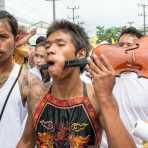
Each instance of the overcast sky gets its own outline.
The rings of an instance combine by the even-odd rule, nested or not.
[[[138,3],[143,3],[148,4],[148,0],[57,0],[56,3],[56,18],[60,19],[62,18],[66,19],[72,17],[72,10],[66,8],[68,7],[72,7],[76,6],[77,8],[79,5],[79,9],[75,11],[75,15],[79,15],[79,19],[75,20],[80,22],[84,22],[84,26],[89,34],[93,34],[95,31],[95,27],[98,25],[102,25],[107,27],[114,26],[124,26],[128,24],[128,22],[134,22],[135,27],[142,27],[143,23],[143,17],[138,16],[139,13],[140,15],[143,11],[142,7],[138,7]],[[44,0],[6,0],[6,10],[10,11],[12,13],[16,16],[20,18],[22,18],[29,21],[33,23],[40,21],[40,20],[45,21],[50,23],[52,20],[52,2]],[[146,7],[146,13],[148,16],[148,7]],[[147,15],[146,22],[148,21],[148,17]]]

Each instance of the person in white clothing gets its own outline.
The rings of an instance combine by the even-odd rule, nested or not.
[[[16,146],[22,134],[23,129],[23,125],[25,125],[25,119],[27,119],[27,107],[29,104],[26,105],[26,101],[28,97],[28,96],[24,95],[26,94],[26,87],[23,86],[27,83],[24,81],[24,77],[28,76],[29,79],[34,78],[34,83],[36,79],[39,83],[40,87],[42,87],[42,82],[40,81],[36,78],[32,76],[24,69],[19,65],[15,64],[13,58],[14,51],[16,44],[16,39],[18,31],[18,25],[17,21],[14,16],[9,13],[9,12],[3,10],[1,11],[0,12],[0,148],[16,148]]]
[[[136,73],[132,72],[125,72],[120,75],[121,76],[116,78],[116,83],[113,92],[117,100],[119,106],[120,116],[129,132],[132,136],[135,141],[137,148],[142,148],[143,146],[143,139],[140,138],[135,135],[134,136],[135,123],[139,120],[148,121],[148,100],[147,102],[148,96],[148,79],[143,77],[138,77],[138,75]],[[119,41],[119,45],[124,48],[126,48],[133,45],[137,40],[138,39],[142,37],[142,34],[135,28],[131,27],[124,30],[123,31],[120,36]],[[105,136],[104,135],[102,142],[102,147],[105,148],[107,147],[106,140]]]

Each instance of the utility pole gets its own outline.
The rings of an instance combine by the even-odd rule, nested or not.
[[[143,13],[138,16],[143,16],[143,30],[145,36],[146,33],[146,15],[147,17],[146,12],[146,8],[148,5],[144,4],[138,4],[138,6],[142,7],[143,11]]]
[[[53,7],[53,21],[57,20],[56,19],[56,3],[55,5],[56,1],[57,0],[44,0],[46,1],[50,1],[48,2],[52,1]]]
[[[72,19],[74,23],[76,21],[74,20],[79,18],[79,16],[75,16],[75,10],[79,9],[79,5],[78,7],[74,6],[75,7],[67,7],[67,9],[71,9],[72,11],[72,15],[71,19]]]

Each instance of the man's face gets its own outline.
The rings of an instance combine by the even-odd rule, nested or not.
[[[76,56],[76,50],[74,44],[73,44],[71,35],[62,31],[58,31],[53,33],[47,38],[47,47],[46,45],[47,53],[47,60],[50,65],[48,69],[50,75],[54,77],[63,77],[61,76],[65,74],[63,72],[64,68],[64,64],[66,60],[74,59]],[[67,71],[71,69],[70,67]]]
[[[119,46],[126,48],[133,45],[137,40],[138,38],[136,36],[128,34],[124,34],[120,37],[119,42]]]
[[[40,46],[36,48],[34,52],[34,61],[35,67],[36,65],[39,69],[41,65],[46,64],[47,60],[47,54],[46,50],[44,46]]]
[[[12,33],[11,28],[7,21],[5,20],[0,20],[0,64],[2,61],[2,63],[6,61],[8,59],[13,56],[13,52],[15,45],[14,37]]]

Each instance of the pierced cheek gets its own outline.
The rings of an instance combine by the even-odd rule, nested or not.
[[[65,54],[59,54],[58,58],[57,56],[59,62],[63,63],[64,61],[65,63],[66,58],[67,57],[63,55]]]

